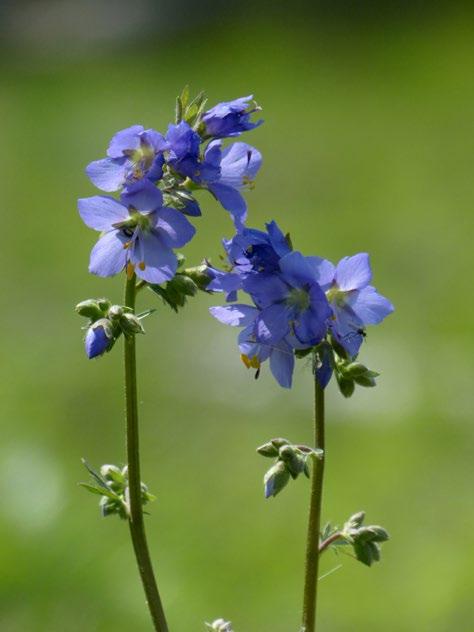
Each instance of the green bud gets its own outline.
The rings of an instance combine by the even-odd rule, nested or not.
[[[371,525],[369,528],[373,535],[372,540],[374,542],[383,542],[388,541],[390,537],[388,533],[383,527],[376,525]]]
[[[305,460],[300,451],[296,448],[290,445],[283,445],[279,450],[279,456],[280,460],[284,462],[289,472],[293,479],[296,479],[297,477],[304,469]]]
[[[290,474],[284,462],[278,460],[267,472],[264,477],[265,498],[269,498],[271,496],[276,496],[288,483],[290,479]]]
[[[361,511],[360,511],[350,517],[346,524],[349,528],[356,528],[361,526],[365,518],[365,512]]]
[[[111,303],[108,299],[104,298],[100,299],[98,299],[98,303],[99,307],[103,313],[104,314],[106,314],[111,305]]]
[[[112,320],[117,320],[121,318],[124,312],[124,310],[122,306],[118,305],[113,305],[109,308],[107,316]]]
[[[342,372],[347,376],[355,378],[356,376],[365,375],[368,370],[364,365],[358,362],[352,362],[345,365],[340,366]]]
[[[271,458],[279,456],[278,455],[278,448],[275,447],[271,441],[270,441],[257,448],[257,452],[261,455],[265,457]]]
[[[137,334],[144,334],[145,331],[139,319],[133,314],[129,313],[124,313],[120,318],[120,326],[125,336],[129,336]]]
[[[280,438],[275,438],[271,440],[271,442],[275,447],[279,449],[281,447],[285,445],[291,445],[291,444],[287,439],[279,437]]]
[[[376,382],[374,378],[366,374],[362,375],[359,375],[354,377],[354,381],[359,385],[365,387],[374,387],[376,386]]]
[[[190,278],[196,285],[199,289],[205,291],[207,287],[211,280],[208,270],[208,265],[205,263],[201,264],[201,265],[183,269],[183,274]]]
[[[342,393],[344,397],[348,398],[353,394],[355,387],[354,381],[341,375],[341,374],[337,372],[336,375],[337,380],[340,392]]]
[[[90,299],[83,301],[76,305],[75,310],[79,315],[89,318],[93,321],[97,320],[105,315],[101,309],[97,300],[93,299]]]

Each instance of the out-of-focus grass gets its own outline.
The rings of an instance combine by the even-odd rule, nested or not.
[[[207,88],[212,102],[254,92],[264,108],[266,124],[246,137],[265,154],[256,189],[248,195],[252,226],[275,217],[301,250],[335,259],[362,250],[372,254],[376,286],[394,301],[398,311],[376,331],[370,331],[362,357],[383,373],[378,388],[343,402],[332,385],[328,398],[328,463],[324,515],[337,522],[364,508],[369,520],[385,524],[394,539],[384,547],[383,563],[369,570],[347,558],[326,557],[323,570],[344,566],[321,582],[320,611],[322,629],[335,631],[469,630],[473,578],[472,430],[472,249],[473,61],[472,21],[467,17],[378,31],[311,28],[295,22],[292,30],[277,25],[238,23],[226,30],[105,58],[52,67],[8,58],[0,82],[1,170],[3,219],[1,408],[3,423],[0,466],[1,629],[7,632],[149,630],[149,624],[125,526],[114,519],[100,520],[94,499],[75,486],[86,477],[78,460],[84,455],[94,464],[124,460],[120,350],[95,363],[84,360],[79,320],[72,311],[77,300],[105,294],[117,302],[121,295],[121,279],[103,280],[87,275],[87,258],[95,236],[82,225],[75,210],[76,198],[95,192],[81,171],[90,159],[101,156],[112,132],[136,122],[163,129],[172,116],[173,97],[187,81],[196,89]],[[301,362],[292,392],[281,391],[265,370],[257,383],[241,365],[234,344],[234,332],[210,320],[206,307],[221,299],[202,296],[177,317],[164,307],[147,322],[147,338],[139,342],[143,475],[158,498],[147,521],[151,548],[173,631],[202,630],[201,622],[221,615],[233,619],[237,632],[298,630],[308,483],[300,479],[275,500],[263,502],[261,480],[266,464],[253,450],[268,437],[282,435],[296,441],[310,441],[311,375]],[[213,201],[203,199],[204,217],[195,221],[200,232],[186,251],[190,262],[219,254],[219,239],[232,233],[230,219]],[[152,295],[142,297],[143,306],[157,304]]]

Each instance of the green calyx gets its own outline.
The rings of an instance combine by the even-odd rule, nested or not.
[[[291,307],[295,307],[300,312],[305,310],[309,308],[310,304],[310,298],[307,290],[294,288],[290,291],[289,295],[286,300],[287,305]]]

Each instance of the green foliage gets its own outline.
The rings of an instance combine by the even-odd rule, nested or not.
[[[100,473],[96,472],[84,459],[82,461],[92,478],[95,484],[81,482],[79,485],[91,493],[100,496],[99,506],[103,517],[111,515],[117,515],[123,519],[128,519],[129,515],[128,492],[128,470],[127,466],[120,468],[114,465],[108,464],[101,466]],[[149,493],[146,485],[141,482],[142,498],[142,506],[155,500],[155,496]]]

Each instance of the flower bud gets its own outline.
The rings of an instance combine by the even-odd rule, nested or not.
[[[139,319],[134,314],[130,313],[124,313],[120,318],[120,326],[125,336],[129,336],[140,333],[143,334],[145,333],[144,329]]]
[[[96,321],[87,331],[85,339],[85,347],[86,353],[89,359],[98,357],[110,349],[114,343],[113,329],[109,320],[103,318]]]
[[[375,378],[368,375],[369,374],[366,374],[362,375],[358,375],[354,377],[354,381],[359,385],[365,387],[372,387],[376,386],[376,382]]]
[[[83,301],[76,305],[75,310],[79,315],[89,318],[93,321],[95,321],[103,317],[104,314],[99,305],[98,301],[94,299],[88,299]]]
[[[275,496],[286,486],[290,479],[290,474],[284,462],[282,461],[277,461],[267,472],[264,478],[265,498],[269,498],[271,496]]]
[[[278,448],[270,441],[257,448],[257,452],[261,455],[265,457],[269,457],[270,458],[278,456]]]
[[[124,311],[122,306],[118,305],[113,305],[109,308],[107,316],[112,320],[116,320],[120,318],[123,315]]]
[[[305,459],[297,449],[293,446],[289,445],[284,445],[279,450],[279,456],[280,460],[284,462],[289,472],[293,479],[296,479],[299,474],[304,470]]]

